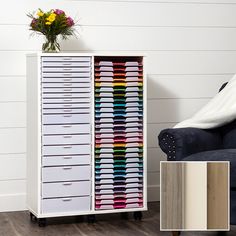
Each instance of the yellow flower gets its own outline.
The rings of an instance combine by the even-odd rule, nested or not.
[[[55,13],[51,13],[46,19],[50,22],[53,23],[51,22],[55,21],[56,15]]]
[[[40,9],[37,14],[39,17],[43,16],[44,14]]]
[[[44,23],[47,25],[51,25],[53,23],[48,21]]]

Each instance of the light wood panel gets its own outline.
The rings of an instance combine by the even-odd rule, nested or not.
[[[26,103],[24,102],[1,102],[0,105],[0,109],[2,112],[0,118],[0,128],[13,127],[25,127],[26,125]],[[0,152],[1,154],[1,150]]]
[[[151,99],[180,98],[207,98],[215,96],[222,84],[230,79],[231,79],[232,75],[149,75],[147,80],[148,84],[148,98]]]
[[[8,11],[2,11],[0,18],[0,24],[28,24],[30,19],[21,14],[34,11],[39,7],[45,10],[57,7],[65,10],[69,14],[78,19],[80,25],[117,25],[154,26],[213,26],[224,27],[235,26],[236,17],[235,14],[236,5],[220,4],[187,4],[192,1],[147,1],[143,0],[137,1],[70,1],[66,0],[62,1],[52,0],[44,1],[38,0],[34,1],[26,0],[19,1],[15,0],[10,0],[3,5],[15,6],[11,11],[12,14],[8,14]],[[210,2],[208,1],[199,1],[202,2]],[[220,1],[212,1],[218,3]],[[209,18],[209,11],[211,16]],[[132,13],[130,10],[132,7]]]
[[[17,77],[0,77],[0,102],[5,102],[22,101],[26,101],[26,81],[25,77],[21,77],[19,76]]]
[[[209,100],[210,99],[203,99],[199,98],[201,99],[173,99],[153,100],[149,100],[148,103],[148,109],[149,113],[147,118],[149,123],[155,123],[162,122],[160,123],[173,122],[179,122],[185,119],[189,118],[206,104]]]
[[[0,129],[0,154],[6,154],[7,154],[9,158],[11,158],[15,156],[14,154],[25,154],[26,150],[26,129],[24,128],[12,128],[10,129]],[[4,155],[3,155],[3,157],[7,157]]]
[[[229,226],[229,214],[228,210],[229,190],[228,192],[229,186],[229,177],[228,173],[229,169],[229,163],[207,163],[207,210],[208,214],[207,215],[207,229],[227,229]]]
[[[66,41],[61,41],[61,46],[62,50],[92,50],[96,48],[96,50],[175,50],[236,50],[236,46],[234,42],[236,41],[236,30],[233,28],[207,28],[163,27],[127,27],[119,26],[115,27],[111,26],[102,26],[98,27],[94,26],[84,26],[78,28],[79,34],[79,39],[73,38]],[[13,25],[10,27],[7,25],[0,25],[0,31],[4,32],[4,37],[1,39],[0,50],[41,50],[41,46],[44,40],[41,36],[29,38],[30,33],[28,29],[25,25]],[[13,39],[15,35],[19,35],[16,42],[9,44],[9,41]],[[109,40],[107,40],[107,35],[109,35]]]
[[[184,219],[185,219],[184,212],[185,214],[184,207],[185,178],[185,171],[184,164],[180,163],[174,163],[170,164],[165,162],[166,163],[161,163],[161,229],[180,229],[184,228],[185,224]]]

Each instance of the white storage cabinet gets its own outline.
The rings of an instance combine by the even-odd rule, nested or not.
[[[60,53],[54,54],[27,54],[27,206],[30,212],[32,222],[37,220],[40,226],[46,226],[46,218],[53,217],[79,215],[88,215],[90,220],[94,220],[95,214],[133,211],[135,219],[141,219],[143,210],[147,210],[146,177],[146,100],[145,57],[132,55],[125,56],[121,55],[100,55],[75,53],[71,54]]]

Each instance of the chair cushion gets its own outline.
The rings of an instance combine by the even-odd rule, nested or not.
[[[222,136],[223,146],[223,147],[227,149],[230,148],[236,148],[236,120],[234,120],[234,121],[228,124],[221,127],[220,130]]]
[[[236,149],[218,149],[220,150],[207,151],[201,152],[187,156],[187,157],[181,160],[185,161],[230,161],[230,183],[231,181],[230,187],[232,188],[236,188]]]

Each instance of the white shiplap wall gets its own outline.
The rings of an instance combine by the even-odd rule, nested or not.
[[[172,126],[177,122],[190,116],[207,102],[216,92],[221,84],[229,79],[236,71],[236,0],[168,0],[164,1],[152,0],[112,0],[93,0],[89,1],[69,0],[58,1],[54,0],[7,0],[2,5],[0,19],[0,29],[1,33],[0,42],[0,108],[1,112],[0,121],[0,211],[8,211],[25,209],[25,191],[26,175],[25,171],[26,161],[25,153],[26,149],[26,104],[25,53],[39,51],[43,41],[42,37],[29,37],[28,25],[29,21],[25,14],[31,12],[39,7],[45,10],[53,8],[59,8],[63,9],[72,16],[76,16],[79,21],[79,40],[73,39],[61,45],[63,49],[69,51],[96,51],[100,52],[121,51],[146,53],[148,57],[148,182],[149,200],[159,200],[159,161],[166,159],[157,146],[157,135],[161,129]]]

